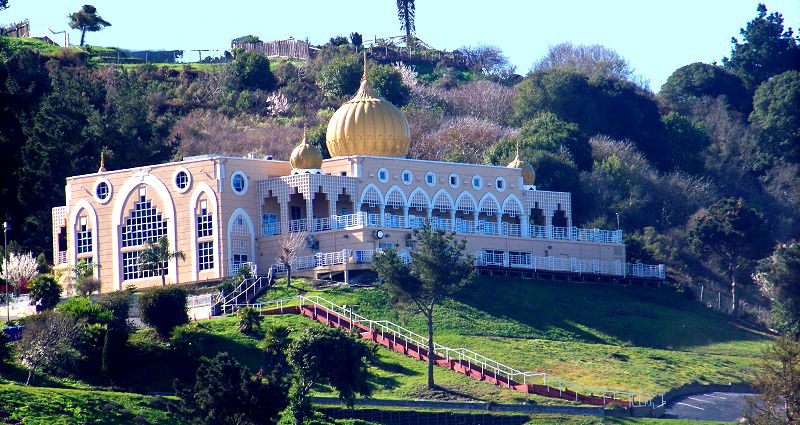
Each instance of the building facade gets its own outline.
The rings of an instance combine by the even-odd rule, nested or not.
[[[82,260],[95,263],[94,271],[104,293],[130,286],[145,287],[161,284],[160,276],[138,267],[138,256],[149,241],[167,235],[172,250],[184,252],[185,259],[171,259],[167,265],[167,282],[184,283],[218,279],[235,274],[242,264],[251,264],[260,273],[275,267],[281,238],[300,233],[306,238],[294,268],[317,276],[367,268],[374,250],[397,246],[403,256],[414,250],[413,230],[425,225],[454,232],[466,240],[467,249],[476,256],[477,266],[545,270],[615,276],[636,275],[663,279],[663,266],[630,265],[625,262],[625,249],[620,230],[580,229],[572,226],[571,194],[536,189],[534,169],[517,158],[507,167],[406,159],[410,132],[404,114],[388,102],[375,96],[365,77],[358,94],[335,113],[328,126],[327,143],[333,158],[324,160],[317,149],[302,140],[288,161],[210,155],[185,158],[178,162],[106,172],[104,166],[96,173],[67,178],[65,206],[53,208],[53,248],[56,267],[69,268]]]

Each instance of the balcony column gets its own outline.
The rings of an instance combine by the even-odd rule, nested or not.
[[[521,225],[520,233],[521,237],[526,237],[526,238],[530,237],[530,235],[529,216],[525,214],[521,214],[520,217],[520,227]]]
[[[313,228],[313,199],[309,193],[309,197],[306,200],[306,231],[310,232],[314,231]]]
[[[277,230],[279,234],[285,234],[289,233],[288,222],[290,221],[288,220],[289,214],[288,199],[282,199],[284,200],[279,199],[280,217],[278,218],[279,222],[279,227]]]
[[[450,230],[454,232],[456,231],[456,211],[455,209],[451,209],[450,212],[450,219],[451,221]]]
[[[386,206],[383,204],[380,205],[379,220],[379,225],[382,227],[386,226],[385,225],[385,210]]]
[[[479,224],[479,211],[477,210],[473,212],[474,216],[474,233],[480,233],[479,228],[478,230]]]
[[[429,222],[429,224],[432,218],[432,213],[433,209],[429,207],[430,208],[426,208],[426,215]]]
[[[497,213],[496,226],[496,235],[502,235],[502,218],[503,214],[502,213],[498,211]]]
[[[404,222],[404,226],[405,228],[409,228],[410,227],[409,222],[409,208],[408,206],[404,206],[403,209]]]
[[[553,232],[552,219],[554,214],[554,210],[548,210],[546,211],[545,212],[545,227],[546,225],[545,235],[547,239],[553,239]]]

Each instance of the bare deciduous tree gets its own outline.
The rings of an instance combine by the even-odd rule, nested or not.
[[[491,45],[479,45],[474,47],[470,46],[465,46],[458,49],[466,57],[470,67],[477,71],[487,75],[501,75],[513,73],[515,70],[514,66],[509,64],[509,59],[506,57],[501,48]]]
[[[23,333],[22,338],[17,347],[19,361],[29,369],[26,385],[30,383],[31,379],[38,370],[51,364],[60,357],[72,351],[75,342],[84,325],[70,316],[51,311],[45,311],[30,319]]]
[[[282,234],[279,240],[279,252],[277,257],[277,261],[286,268],[287,283],[287,287],[291,287],[291,272],[293,264],[299,253],[305,244],[308,233],[306,232],[289,232],[291,233]]]
[[[469,116],[461,116],[443,122],[439,129],[420,138],[414,146],[415,151],[419,157],[431,160],[446,160],[469,163],[482,163],[485,150],[502,138],[516,135],[515,131],[489,121]]]
[[[480,80],[458,86],[450,90],[437,90],[435,95],[447,104],[449,112],[456,116],[467,115],[492,121],[502,125],[508,123],[512,113],[513,101],[515,94],[515,89],[487,80]]]
[[[570,41],[550,47],[547,54],[534,63],[532,70],[537,71],[561,67],[572,67],[591,76],[604,76],[627,80],[645,89],[649,87],[649,81],[636,74],[634,70],[626,59],[613,50],[601,45],[573,45]]]

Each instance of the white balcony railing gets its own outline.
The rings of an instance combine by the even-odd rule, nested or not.
[[[574,227],[545,226],[532,224],[528,226],[528,236],[523,235],[523,226],[519,223],[499,222],[492,220],[483,220],[477,221],[458,217],[454,221],[448,218],[434,217],[430,218],[414,215],[402,216],[388,213],[383,215],[364,212],[353,213],[355,214],[341,215],[319,218],[290,220],[287,224],[288,232],[317,232],[358,227],[378,227],[402,229],[420,229],[428,222],[434,230],[439,229],[458,233],[516,237],[526,237],[542,239],[569,240],[600,243],[623,244],[623,235],[621,230],[587,229]],[[262,225],[262,236],[268,236],[281,234],[281,223],[274,222]]]

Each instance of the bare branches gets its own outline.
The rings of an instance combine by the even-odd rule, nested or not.
[[[36,371],[51,364],[60,357],[72,351],[75,342],[82,329],[83,325],[75,321],[72,317],[48,311],[35,316],[27,325],[17,348],[18,356],[21,363],[28,367],[29,371],[26,385],[28,385]]]
[[[308,232],[289,232],[291,233],[282,234],[278,241],[279,243],[279,252],[276,260],[286,268],[287,272],[287,286],[291,286],[291,274],[292,266],[299,253],[302,249],[308,236]]]

